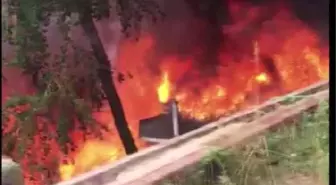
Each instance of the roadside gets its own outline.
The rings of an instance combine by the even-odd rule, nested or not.
[[[294,120],[298,123],[290,126],[284,126],[275,131],[271,131],[263,136],[256,139],[227,150],[220,151],[215,149],[208,154],[201,162],[196,170],[190,170],[181,175],[173,177],[162,184],[165,185],[327,185],[329,173],[329,140],[328,136],[329,130],[329,104],[323,101],[316,112],[304,115],[301,120]]]

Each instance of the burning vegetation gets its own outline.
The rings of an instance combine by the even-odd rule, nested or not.
[[[120,95],[130,128],[139,148],[147,147],[145,143],[139,139],[138,134],[139,120],[158,114],[162,111],[162,104],[172,98],[178,101],[179,111],[185,116],[200,120],[212,120],[217,118],[259,103],[273,97],[282,95],[324,79],[328,79],[329,73],[329,47],[322,42],[318,34],[283,6],[279,6],[270,14],[264,15],[268,7],[239,3],[230,1],[228,11],[231,21],[220,26],[222,37],[221,43],[215,47],[216,52],[208,51],[211,43],[198,41],[208,36],[206,30],[206,25],[202,19],[192,18],[191,24],[203,30],[195,30],[191,27],[174,36],[175,32],[170,34],[160,35],[158,28],[153,28],[141,33],[137,42],[127,39],[121,40],[115,64],[117,71],[128,72],[134,77],[122,83],[117,83],[117,88]],[[93,112],[93,117],[107,128],[99,139],[76,128],[69,136],[76,148],[66,155],[62,151],[54,140],[48,141],[48,146],[42,146],[40,141],[44,140],[46,133],[36,133],[29,149],[21,163],[25,171],[27,177],[33,176],[36,180],[27,179],[27,184],[34,184],[46,178],[53,178],[59,180],[67,180],[78,174],[89,171],[100,165],[117,160],[125,155],[118,135],[113,125],[114,121],[108,106],[104,105],[101,111]],[[37,160],[33,162],[45,168],[57,166],[59,175],[43,176],[37,171],[32,174],[30,156]],[[193,45],[188,44],[190,37],[182,35],[187,33],[196,37]],[[51,151],[48,156],[44,156],[42,151],[47,148]],[[47,120],[38,120],[41,128]],[[166,46],[162,40],[170,39]],[[181,21],[171,21],[181,26]],[[18,107],[19,112],[23,108]]]

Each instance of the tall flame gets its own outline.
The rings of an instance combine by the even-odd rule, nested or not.
[[[170,94],[170,86],[171,86],[169,81],[169,77],[167,72],[164,72],[162,78],[162,80],[157,90],[159,100],[161,103],[165,103],[168,102]]]

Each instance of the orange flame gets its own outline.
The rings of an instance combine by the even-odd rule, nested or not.
[[[224,116],[245,108],[256,103],[252,96],[260,92],[260,103],[274,96],[278,96],[307,86],[323,79],[328,79],[329,71],[329,47],[320,41],[318,35],[300,20],[294,17],[285,9],[279,10],[254,33],[248,34],[250,30],[254,30],[254,19],[263,7],[247,7],[236,5],[231,13],[234,21],[223,30],[234,42],[238,44],[237,48],[242,50],[238,56],[225,48],[220,49],[219,64],[216,68],[218,75],[210,79],[198,78],[199,70],[193,68],[194,60],[199,56],[191,54],[182,58],[172,53],[157,57],[156,67],[164,71],[159,84],[153,82],[157,75],[148,66],[153,65],[147,56],[156,56],[156,40],[150,34],[140,35],[138,43],[125,39],[120,42],[117,58],[115,64],[117,69],[121,71],[129,71],[135,78],[124,83],[116,83],[117,89],[123,104],[129,125],[136,142],[140,148],[145,146],[138,135],[139,120],[148,117],[155,115],[161,111],[162,103],[167,102],[172,95],[172,91],[179,104],[179,111],[184,115],[199,119],[203,119]],[[85,140],[76,135],[85,135],[80,130],[70,134],[73,142],[78,149],[65,158],[70,158],[72,162],[65,162],[61,160],[63,156],[55,140],[48,141],[53,153],[49,156],[43,156],[43,152],[34,152],[34,158],[38,159],[37,164],[53,169],[53,158],[60,160],[58,168],[62,181],[103,164],[117,159],[125,155],[122,151],[122,145],[113,125],[114,121],[109,109],[105,106],[106,111],[93,113],[98,121],[109,126],[110,130],[105,133],[102,141],[92,138]],[[21,163],[26,174],[38,179],[46,179],[41,174],[30,174],[29,167],[32,156],[28,154]],[[275,66],[273,72],[263,65],[264,56],[271,58],[271,64]],[[196,80],[191,80],[181,85],[180,80],[191,74],[196,76]],[[41,142],[35,142],[31,150],[42,150]],[[33,185],[28,178],[26,184]],[[239,4],[239,1],[231,2]],[[180,85],[175,89],[176,84]],[[274,75],[275,71],[279,74]]]
[[[72,178],[75,173],[75,166],[72,164],[61,164],[59,168],[59,170],[60,176],[62,180],[68,180]]]
[[[266,84],[270,82],[268,77],[266,73],[262,73],[258,75],[255,77],[255,80],[260,83]]]
[[[158,88],[157,87],[157,92],[159,100],[161,103],[165,103],[168,102],[170,94],[170,86],[171,86],[169,81],[169,77],[167,72],[164,72],[162,78],[162,80]]]
[[[105,164],[108,162],[112,162],[118,159],[121,155],[121,151],[116,147],[107,142],[101,141],[96,141],[92,140],[87,142],[86,142],[81,150],[79,150],[76,154],[74,158],[74,162],[69,164],[61,164],[59,168],[59,170],[60,176],[62,180],[67,180],[74,176],[93,169],[95,166]]]

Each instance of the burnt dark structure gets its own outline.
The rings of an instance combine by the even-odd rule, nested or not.
[[[158,115],[140,120],[139,132],[141,138],[151,143],[155,143],[176,137],[176,136],[184,134],[195,129],[199,128],[205,124],[203,122],[188,118],[184,117],[178,112],[177,107],[175,101],[170,101],[162,106],[166,107],[164,112]],[[174,124],[176,124],[177,128],[174,128]]]

